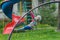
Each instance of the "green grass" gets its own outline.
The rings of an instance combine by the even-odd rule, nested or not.
[[[48,24],[48,26],[44,25],[40,25],[40,26],[45,26],[40,28],[42,29],[32,30],[26,31],[26,32],[14,33],[13,34],[11,39],[14,40],[60,40],[60,32],[55,32],[55,28],[54,27],[50,27]],[[0,40],[7,40],[9,35],[6,35],[0,34]],[[38,26],[39,26],[39,25],[38,25]]]

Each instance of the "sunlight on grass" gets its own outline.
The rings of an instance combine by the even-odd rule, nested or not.
[[[25,32],[20,32],[20,33],[13,33],[12,38],[11,38],[12,40],[60,40],[60,32],[55,32],[55,28],[48,25],[38,25],[39,27],[37,27],[42,29],[37,29],[37,30],[29,30]],[[0,34],[0,40],[7,40],[9,35],[2,35],[2,34]],[[43,27],[40,27],[40,26],[43,26]],[[42,28],[43,28],[43,29]]]
[[[7,40],[8,39],[8,35],[6,35],[0,34],[0,40]]]
[[[51,29],[47,30],[48,29],[44,30],[40,30],[30,31],[23,33],[17,33],[13,34],[12,39],[13,40],[59,40],[60,38],[60,33],[54,32],[54,30],[49,30]]]

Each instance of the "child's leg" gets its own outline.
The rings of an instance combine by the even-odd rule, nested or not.
[[[33,28],[29,26],[25,26],[25,27],[13,30],[17,32],[20,31],[31,30]]]
[[[33,28],[30,26],[26,26],[22,29],[27,30],[31,30]]]
[[[10,1],[3,3],[2,5],[2,9],[5,15],[11,19],[12,19],[12,12],[13,6],[12,2],[8,2]]]
[[[8,0],[14,3],[15,5],[15,3],[19,3],[21,1],[19,0]]]
[[[33,28],[29,26],[24,26],[24,27],[17,30],[31,30]]]
[[[3,3],[2,8],[3,11],[5,15],[11,19],[12,19],[12,13],[13,5],[16,3],[20,2],[20,0],[10,0],[7,2]]]

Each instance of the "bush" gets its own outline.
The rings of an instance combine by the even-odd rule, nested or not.
[[[51,5],[46,5],[39,8],[40,12],[41,17],[42,15],[42,19],[41,23],[44,24],[48,24],[52,26],[56,26],[57,22],[57,18],[53,15],[53,11],[54,13],[56,9],[55,4],[49,4]]]

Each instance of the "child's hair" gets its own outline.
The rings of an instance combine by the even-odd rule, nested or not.
[[[36,21],[40,21],[41,20],[41,16],[39,15],[38,14],[35,18]]]

